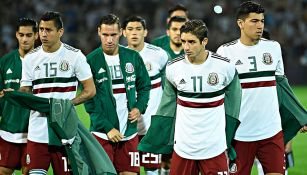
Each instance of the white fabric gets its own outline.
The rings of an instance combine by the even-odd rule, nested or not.
[[[266,87],[244,88],[242,90],[242,99],[239,119],[241,122],[235,136],[235,140],[246,141],[253,141],[262,140],[273,136],[282,130],[278,104],[278,100],[276,86],[270,86]],[[230,59],[233,64],[237,63],[236,68],[239,74],[269,71],[275,72],[276,75],[283,75],[284,71],[282,58],[280,44],[277,42],[270,40],[261,39],[258,44],[251,46],[247,46],[243,44],[238,40],[228,45],[227,44],[219,47],[217,53]],[[275,76],[270,76],[240,79],[241,84],[244,83],[256,83],[268,81],[275,81]],[[268,64],[264,62],[264,56],[270,54],[272,61]],[[256,62],[256,71],[254,65],[252,56]]]
[[[138,53],[140,54],[147,69],[148,73],[150,77],[153,77],[161,72],[164,67],[165,67],[168,60],[168,54],[162,49],[153,45],[146,43],[145,42],[144,48]],[[163,90],[161,85],[160,87],[151,89],[150,93],[150,97],[146,111],[140,118],[138,121],[138,134],[140,135],[144,135],[146,134],[151,122],[151,116],[155,114],[161,101]],[[162,81],[161,76],[160,78],[153,80],[151,80],[151,85],[154,85],[158,83],[162,84]]]
[[[224,104],[215,107],[207,108],[194,108],[182,106],[178,104],[177,105],[175,131],[175,138],[174,151],[180,156],[187,159],[197,160],[208,159],[217,156],[226,150],[225,119],[225,113]],[[208,58],[203,64],[195,65],[190,63],[187,58],[175,62],[167,66],[166,71],[166,77],[173,85],[177,90],[185,92],[198,94],[203,93],[212,93],[220,90],[224,88],[232,81],[235,74],[235,69],[233,65],[223,60],[212,57],[213,52],[209,52]],[[182,97],[179,93],[178,99],[188,102],[201,103],[215,102],[224,99],[224,94],[215,96],[217,97],[207,98]],[[216,84],[208,82],[210,75],[217,75],[217,79]]]
[[[51,78],[65,78],[76,77],[79,81],[83,81],[88,79],[92,77],[91,69],[90,68],[86,61],[86,58],[83,53],[79,50],[65,44],[62,42],[60,48],[56,51],[52,53],[48,53],[43,50],[42,46],[38,47],[33,51],[25,56],[23,63],[21,86],[29,86],[33,87],[33,91],[43,88],[56,88],[60,87],[65,88],[70,87],[74,87],[77,89],[78,82],[77,81],[65,83],[66,82],[48,83],[44,83],[35,85],[32,83],[36,80]],[[35,111],[31,111],[30,114],[28,134],[28,139],[34,142],[43,143],[48,143],[49,140],[48,135],[47,119],[45,114]],[[75,98],[76,94],[76,90],[71,90],[67,92],[54,92],[38,93],[33,95],[41,97],[48,98],[71,99]]]

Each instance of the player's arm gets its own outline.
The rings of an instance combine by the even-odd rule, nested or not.
[[[78,105],[90,99],[95,96],[96,92],[96,90],[93,79],[92,77],[83,81],[81,81],[81,83],[83,87],[83,89],[79,95],[73,99],[72,98],[72,102],[74,105]]]
[[[20,87],[19,91],[22,92],[28,93],[32,93],[32,87],[30,86],[24,86]]]

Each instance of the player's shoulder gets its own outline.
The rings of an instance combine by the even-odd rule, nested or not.
[[[145,43],[145,46],[146,50],[157,53],[163,54],[167,54],[167,52],[165,50],[160,47],[153,45],[154,44]]]
[[[185,54],[183,54],[179,56],[174,59],[171,60],[167,62],[167,67],[171,67],[177,65],[175,64],[180,64],[181,62],[185,60]]]
[[[18,55],[19,55],[18,49],[16,49],[12,51],[8,53],[7,53],[0,58],[0,60],[3,60],[1,61],[5,60],[10,59],[10,58],[15,56]]]
[[[93,61],[95,61],[96,57],[100,57],[101,54],[103,54],[102,51],[101,47],[99,47],[97,48],[88,54],[86,56],[88,62]]]
[[[35,48],[25,55],[28,57],[36,54],[42,49],[42,46],[39,46]]]
[[[224,44],[219,47],[224,48],[225,48],[233,46],[237,44],[238,43],[238,39],[234,40],[233,40]]]
[[[69,51],[75,52],[79,52],[81,50],[76,48],[75,48],[65,43],[63,43],[63,48]]]
[[[214,52],[211,52],[210,50],[210,55],[213,60],[218,61],[222,63],[226,63],[226,64],[230,63],[230,59],[229,59],[226,57],[224,57]]]
[[[276,46],[280,46],[279,42],[278,42],[274,40],[270,40],[265,38],[261,38],[260,40],[260,44],[268,46],[274,46],[272,47]]]

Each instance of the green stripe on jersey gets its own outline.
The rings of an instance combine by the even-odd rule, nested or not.
[[[239,79],[253,78],[264,77],[275,76],[275,71],[263,71],[259,72],[252,72],[239,74]]]
[[[77,78],[75,77],[70,77],[66,78],[62,77],[60,78],[56,77],[58,78],[46,78],[38,79],[33,81],[33,85],[43,84],[48,83],[61,83],[76,82],[77,80]]]
[[[112,84],[124,84],[124,80],[122,79],[114,79],[113,81],[112,79]],[[157,79],[161,77],[160,73],[159,73],[156,75],[149,78],[152,80],[153,80]]]
[[[226,90],[222,89],[221,90],[213,92],[207,93],[192,93],[188,92],[178,91],[178,95],[183,97],[194,98],[211,98],[219,96],[225,93],[225,91]]]

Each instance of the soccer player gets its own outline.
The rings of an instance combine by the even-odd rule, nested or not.
[[[227,145],[231,142],[238,123],[237,118],[239,114],[241,95],[241,89],[237,73],[234,66],[228,59],[210,51],[205,49],[208,42],[208,30],[204,22],[200,20],[192,20],[185,23],[180,30],[180,34],[185,54],[169,62],[166,68],[166,77],[167,79],[161,102],[156,115],[152,117],[152,124],[146,135],[142,140],[138,148],[143,151],[156,152],[155,148],[160,152],[166,153],[171,151],[174,144],[174,149],[170,174],[174,175],[177,174],[228,174],[228,160],[226,154]],[[228,128],[227,139],[225,129]],[[172,125],[175,121],[175,126]],[[226,120],[228,121],[226,126]]]
[[[167,34],[169,37],[169,42],[163,43],[164,44],[158,47],[160,47],[166,51],[169,55],[171,59],[173,59],[183,54],[184,54],[184,52],[181,44],[180,33],[180,29],[183,24],[187,21],[187,18],[178,16],[175,16],[171,18],[168,24]]]
[[[166,24],[168,25],[169,22],[172,17],[176,16],[185,17],[183,18],[188,18],[188,11],[186,7],[181,4],[177,4],[177,5],[169,9],[168,14],[167,20]],[[167,35],[163,35],[154,39],[153,38],[152,44],[158,46],[158,47],[162,47],[167,44],[169,43],[170,39],[168,35],[166,34]]]
[[[15,169],[25,168],[26,164],[26,148],[28,125],[30,111],[25,109],[16,107],[6,102],[1,106],[3,107],[2,116],[0,123],[0,175],[11,175]],[[18,41],[19,48],[7,54],[0,59],[0,92],[4,89],[11,89],[18,90],[20,86],[21,73],[22,69],[22,61],[27,53],[34,49],[35,40],[39,37],[37,33],[38,29],[37,23],[33,19],[25,18],[20,18],[17,23],[16,32],[16,37]]]
[[[208,42],[208,30],[204,22],[200,20],[192,20],[185,23],[180,30],[180,35],[185,55],[177,58],[167,65],[166,72],[167,79],[177,92],[177,105],[175,129],[175,134],[174,139],[175,141],[170,174],[198,174],[199,170],[203,174],[228,174],[228,160],[225,152],[227,147],[226,142],[226,135],[225,130],[226,124],[225,107],[231,107],[224,105],[224,100],[225,94],[223,91],[227,86],[233,82],[238,84],[238,77],[234,66],[230,63],[229,59],[220,56],[205,49]],[[231,99],[240,101],[240,88],[230,90],[238,91],[236,99]],[[236,114],[240,113],[237,109]],[[235,109],[235,106],[230,106]]]
[[[279,105],[276,86],[276,76],[284,76],[284,69],[280,44],[278,42],[261,38],[263,33],[264,25],[264,9],[260,4],[250,1],[246,1],[241,4],[237,12],[237,23],[241,32],[240,38],[236,40],[223,45],[216,52],[230,59],[237,69],[239,74],[240,81],[242,88],[242,101],[239,119],[241,123],[236,133],[234,145],[237,153],[237,158],[235,162],[238,168],[231,168],[231,173],[242,175],[249,175],[256,156],[263,167],[265,175],[283,175],[285,170],[284,147],[284,142],[281,121],[281,116],[279,110]],[[302,127],[304,132],[307,127]]]
[[[97,95],[91,100],[85,104],[86,111],[90,114],[91,120],[91,124],[90,129],[94,135],[101,144],[109,156],[119,174],[124,175],[136,174],[139,172],[140,160],[139,153],[137,150],[138,141],[137,132],[137,121],[147,108],[151,86],[150,79],[144,63],[138,52],[119,45],[119,40],[122,33],[119,18],[112,14],[110,14],[102,17],[98,26],[98,34],[101,40],[101,47],[99,47],[87,55],[87,60],[91,67],[97,90]]]
[[[162,49],[156,46],[144,42],[144,40],[147,35],[147,31],[145,19],[139,16],[131,16],[126,19],[123,24],[123,35],[127,38],[128,44],[128,48],[138,51],[142,58],[144,62],[149,75],[151,80],[151,84],[152,88],[150,92],[150,96],[147,109],[145,113],[139,118],[138,123],[138,129],[139,141],[145,135],[150,125],[151,119],[151,115],[155,114],[159,105],[162,95],[163,90],[162,87],[162,76],[164,76],[165,67],[168,60],[168,54]],[[158,175],[158,168],[160,168],[161,159],[161,155],[158,155],[150,153],[145,153],[141,152],[140,154],[141,164],[145,169],[147,175]]]
[[[95,95],[96,91],[90,68],[86,61],[86,58],[81,51],[61,42],[61,38],[64,32],[62,19],[59,13],[55,12],[46,12],[41,17],[39,24],[39,34],[42,45],[38,47],[26,55],[22,65],[22,77],[20,91],[25,92],[32,93],[37,96],[47,98],[71,99],[72,103],[75,105],[82,103]],[[63,146],[55,146],[53,140],[50,140],[55,133],[48,129],[48,124],[46,114],[35,111],[31,111],[29,122],[26,163],[29,170],[29,174],[47,174],[48,169],[51,161],[53,168],[54,174],[59,174],[63,175],[72,173],[67,167],[67,156]],[[83,86],[83,89],[80,94],[76,97],[78,82],[79,80]]]

